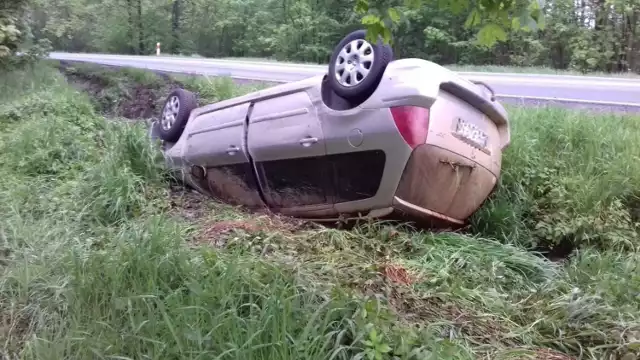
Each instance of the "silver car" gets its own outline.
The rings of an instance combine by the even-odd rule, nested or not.
[[[397,214],[420,219],[443,220],[448,225],[460,225],[478,209],[494,188],[500,174],[502,152],[510,143],[510,126],[505,109],[496,101],[490,88],[467,80],[437,64],[420,59],[392,60],[393,53],[390,47],[379,42],[374,44],[365,39],[365,31],[361,30],[347,35],[337,46],[330,61],[327,74],[277,86],[220,102],[198,107],[195,95],[180,88],[169,94],[161,118],[152,125],[151,135],[161,139],[164,156],[169,167],[181,174],[185,182],[202,192],[227,203],[253,208],[267,208],[275,212],[319,221],[366,217],[374,218]]]

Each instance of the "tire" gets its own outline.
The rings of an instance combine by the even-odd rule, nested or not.
[[[182,134],[186,125],[192,110],[198,107],[196,96],[192,92],[182,89],[174,89],[168,96],[163,107],[158,130],[158,134],[161,139],[168,142],[176,142]]]
[[[336,94],[350,101],[357,102],[363,101],[373,93],[379,84],[386,67],[393,58],[393,50],[389,45],[385,45],[379,37],[377,44],[370,44],[365,38],[366,34],[366,30],[358,30],[349,34],[342,39],[335,48],[331,57],[329,64],[329,72],[328,81],[329,85]],[[349,70],[345,66],[350,66],[354,64],[352,70],[349,75],[345,77],[344,72]],[[369,70],[364,76],[362,70]],[[338,64],[346,64],[342,69]],[[372,60],[369,61],[363,61],[363,58]],[[372,54],[368,52],[372,49]],[[357,46],[356,50],[352,47]]]

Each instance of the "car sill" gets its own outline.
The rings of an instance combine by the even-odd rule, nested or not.
[[[458,225],[462,225],[465,223],[463,221],[449,217],[445,215],[423,208],[408,202],[394,195],[394,206],[399,210],[406,212],[410,214],[419,215],[425,215],[433,217],[453,223]]]
[[[346,221],[350,221],[364,219],[374,219],[383,217],[388,215],[392,213],[394,209],[393,207],[386,207],[388,208],[374,209],[369,211],[366,215],[362,216],[355,216],[340,218],[331,217],[329,218],[304,218],[304,220],[316,222],[323,222]]]

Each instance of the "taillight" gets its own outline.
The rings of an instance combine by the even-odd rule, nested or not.
[[[425,143],[427,136],[429,124],[429,109],[413,106],[402,106],[398,107],[394,107],[390,109],[396,125],[401,135],[405,141],[411,148],[415,148],[419,145]]]

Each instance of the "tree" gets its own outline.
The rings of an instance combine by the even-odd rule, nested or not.
[[[0,70],[12,65],[22,65],[31,63],[45,54],[50,49],[50,42],[46,39],[42,39],[35,43],[29,43],[32,39],[30,28],[26,20],[28,5],[28,0],[0,0]],[[22,56],[16,56],[21,49]]]
[[[487,46],[492,46],[498,41],[507,41],[507,31],[523,29],[530,30],[545,26],[542,11],[544,0],[482,0],[473,3],[469,0],[439,0],[437,4],[439,8],[446,9],[455,15],[463,13],[468,13],[464,27],[471,28],[479,28],[477,35],[478,43]],[[370,0],[357,0],[354,11],[362,16],[362,24],[366,26],[370,39],[375,39],[378,35],[382,36],[385,42],[392,42],[392,32],[402,20],[407,21],[407,17],[401,16],[409,10],[418,9],[426,5],[427,0],[404,0],[402,4],[397,4],[393,2]]]
[[[381,35],[392,42],[397,57],[418,57],[444,64],[458,64],[540,66],[581,71],[640,71],[640,44],[638,40],[640,0],[465,0],[188,0],[31,0],[27,7],[34,35],[50,39],[56,49],[71,51],[145,53],[160,41],[164,50],[173,53],[186,53],[212,57],[270,57],[275,59],[326,63],[335,44],[348,32],[364,27],[370,30],[369,35]],[[0,0],[0,4],[14,6],[15,0]],[[2,17],[10,12],[1,10]]]
[[[27,4],[27,0],[0,0],[0,60],[6,59],[15,54],[19,45],[24,38],[24,31],[20,30],[21,25],[20,23],[23,19],[24,12]]]

